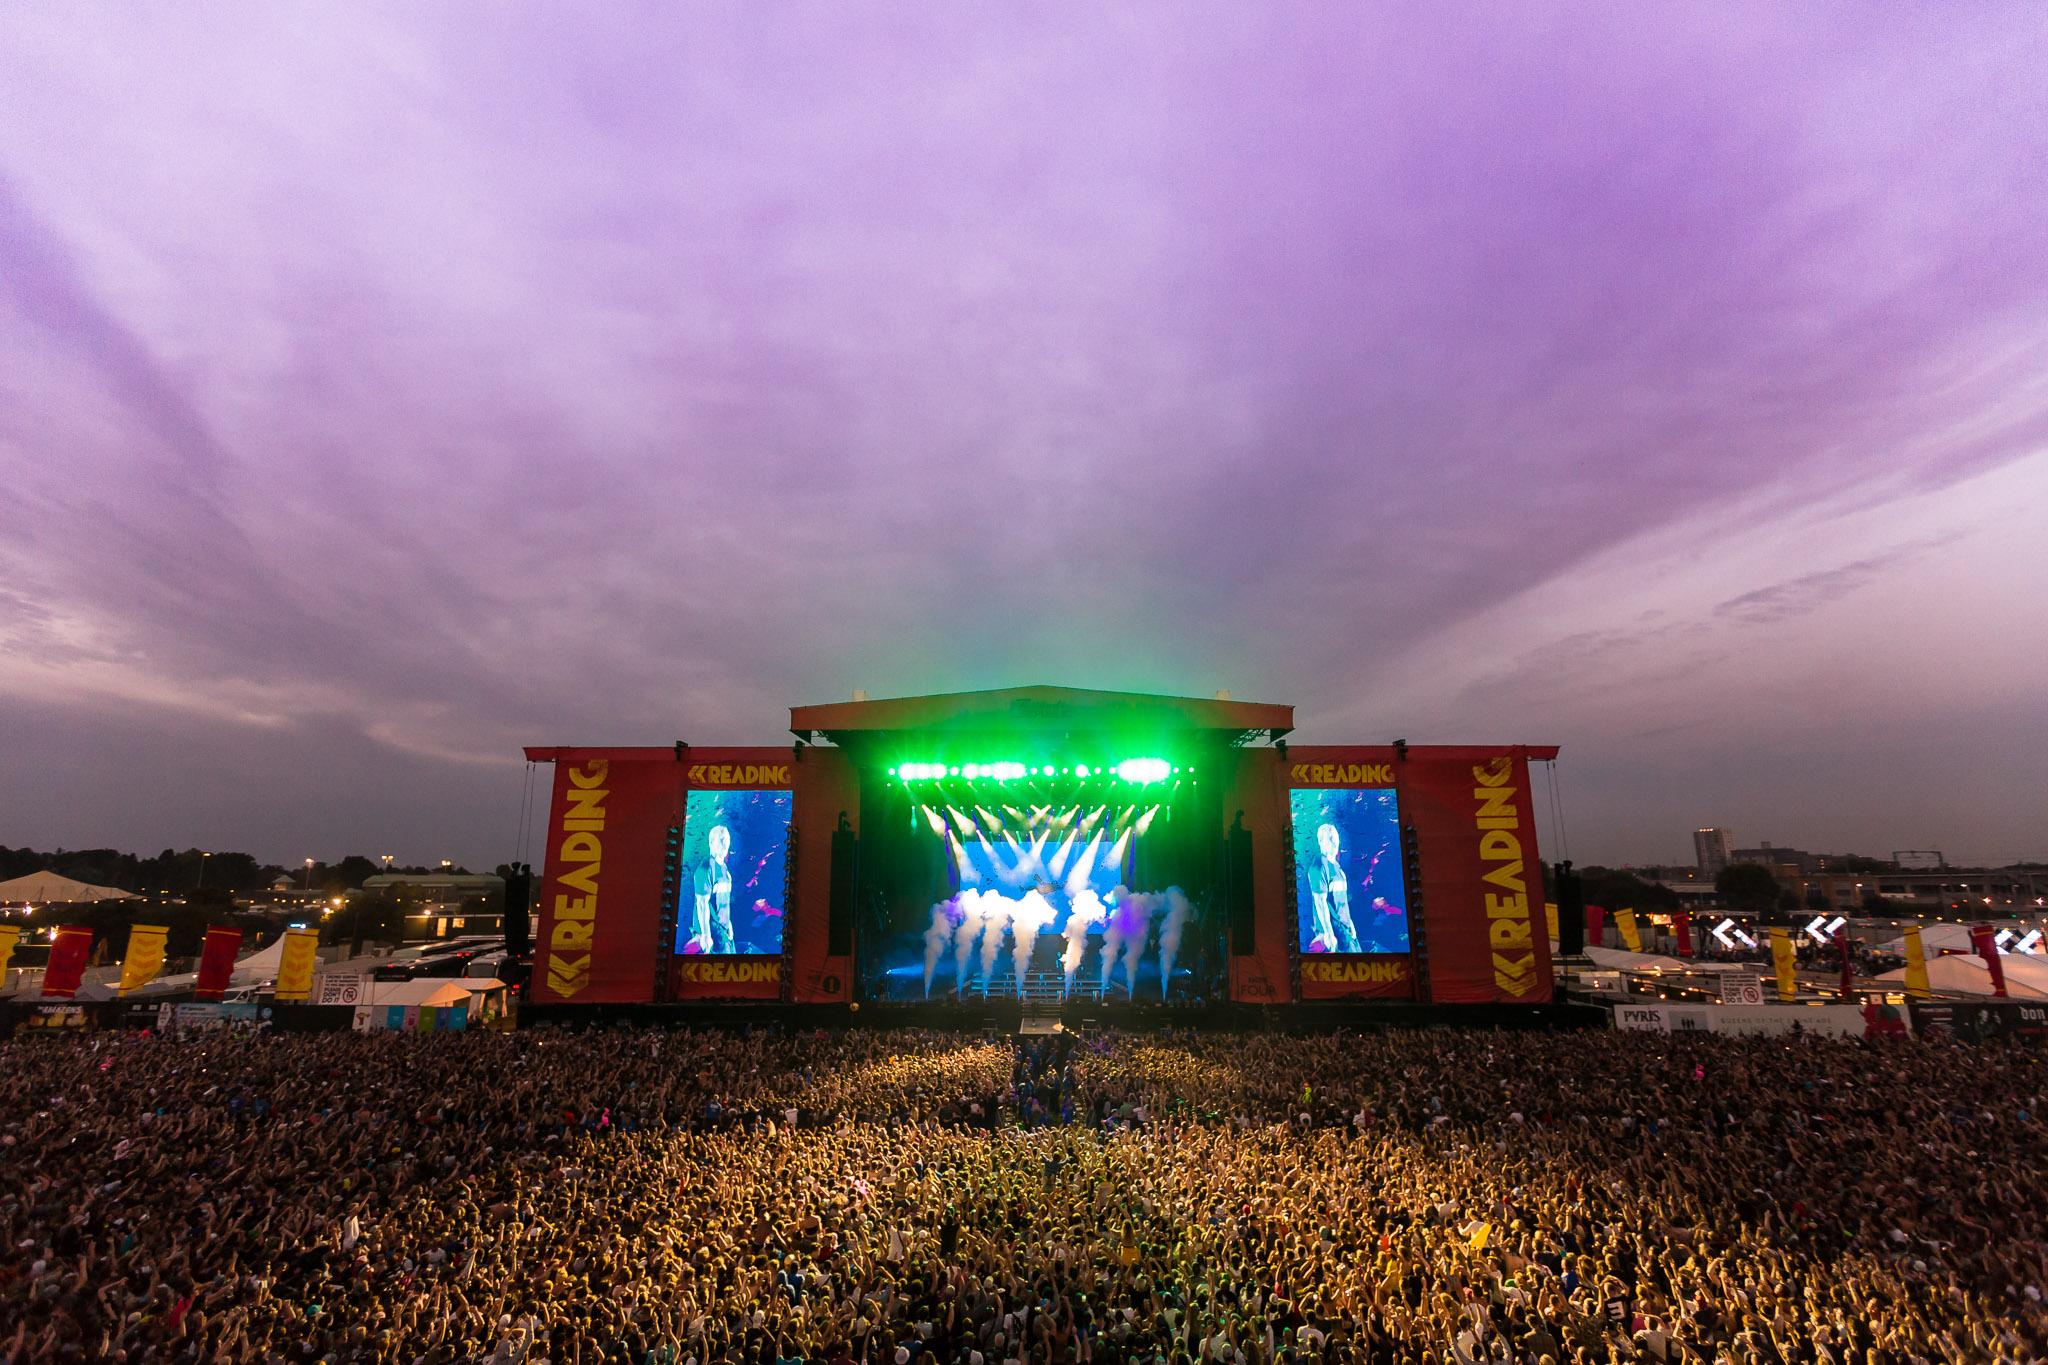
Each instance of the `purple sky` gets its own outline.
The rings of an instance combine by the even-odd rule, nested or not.
[[[355,852],[492,865],[513,853],[527,743],[782,742],[791,703],[1043,682],[1295,702],[1303,740],[1559,742],[1569,851],[1583,862],[1688,858],[1695,824],[1809,848],[2048,857],[2048,607],[2048,38],[2039,6],[965,5],[895,5],[8,7],[0,37],[0,844],[241,847],[282,861]]]

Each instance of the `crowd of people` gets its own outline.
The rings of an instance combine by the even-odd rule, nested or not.
[[[1552,1365],[1923,1365],[2034,1365],[2048,1357],[2042,1052],[2035,1045],[1593,1032],[983,1038],[927,1032],[534,1032],[17,1039],[0,1048],[0,1362],[225,1362],[552,1365]]]

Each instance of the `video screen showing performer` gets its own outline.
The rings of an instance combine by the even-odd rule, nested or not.
[[[1295,789],[1290,793],[1296,869],[1299,946],[1304,953],[1406,953],[1410,947],[1396,792],[1384,789]]]
[[[794,799],[788,790],[691,790],[688,794],[683,832],[675,951],[682,954],[764,955],[781,953],[783,941],[786,843]]]

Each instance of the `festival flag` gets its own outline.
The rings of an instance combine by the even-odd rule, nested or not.
[[[1642,952],[1641,939],[1637,924],[1635,913],[1632,908],[1616,911],[1615,917],[1616,923],[1623,937],[1626,947],[1630,952]]]
[[[4,974],[7,968],[20,934],[20,927],[12,925],[0,925],[0,984],[4,984]]]
[[[295,928],[287,931],[274,992],[276,1000],[304,1002],[309,998],[317,955],[317,930]]]
[[[1845,1002],[1851,1001],[1852,995],[1852,982],[1853,974],[1850,944],[1845,927],[1836,930],[1835,937],[1840,959],[1840,998]]]
[[[1795,1001],[1797,994],[1796,969],[1796,959],[1789,929],[1774,928],[1769,930],[1772,952],[1776,970],[1778,996],[1782,1002]]]
[[[134,992],[153,979],[163,968],[168,928],[161,926],[136,924],[131,927],[123,963],[119,991],[124,996]]]
[[[242,936],[242,930],[209,925],[207,930],[194,992],[195,1000],[219,1002],[230,981]]]
[[[1920,926],[1912,926],[1905,929],[1906,957],[1906,980],[1909,996],[1918,999],[1931,999],[1931,988],[1927,970]]]
[[[1692,958],[1694,951],[1691,930],[1691,919],[1689,911],[1679,910],[1672,917],[1679,955],[1686,958]]]
[[[50,951],[42,992],[44,998],[69,999],[75,996],[82,983],[82,976],[92,949],[94,934],[90,926],[78,925],[58,926]]]
[[[1987,965],[1995,997],[2006,999],[2008,992],[1999,951],[1992,926],[1987,925],[1971,926],[1970,933],[1973,948]]]

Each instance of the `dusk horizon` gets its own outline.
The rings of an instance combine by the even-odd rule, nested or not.
[[[352,854],[487,870],[518,855],[529,745],[786,745],[790,706],[1038,684],[1293,704],[1298,744],[1556,744],[1565,841],[1541,854],[1595,864],[1691,863],[1694,827],[1826,853],[1941,848],[1953,864],[2048,860],[2037,765],[2048,744],[2041,636],[2048,493],[2048,39],[2035,8],[1650,11],[1608,4],[1474,12],[1158,5],[977,13],[917,4],[892,10],[372,8],[322,13],[13,9],[0,24],[0,619],[0,845],[243,850],[286,866]]]

